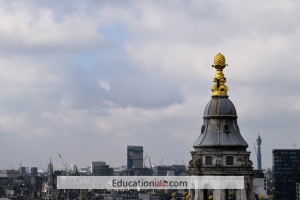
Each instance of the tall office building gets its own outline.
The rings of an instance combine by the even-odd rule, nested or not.
[[[300,181],[300,149],[274,149],[273,152],[273,172],[274,188],[275,186],[274,193],[274,199],[277,200],[287,200],[296,199],[296,183]]]
[[[137,169],[139,168],[143,168],[143,146],[133,146],[129,145],[131,146],[127,146],[127,169],[131,169],[133,168]]]
[[[30,172],[31,176],[37,176],[38,175],[38,171],[37,167],[31,167],[31,171]]]
[[[195,150],[191,152],[192,156],[192,159],[189,163],[189,174],[195,176],[239,176],[244,177],[244,189],[236,189],[232,188],[222,189],[217,188],[209,189],[196,189],[191,192],[191,200],[205,200],[209,199],[220,200],[235,199],[252,200],[254,199],[253,188],[253,164],[250,158],[250,152],[247,151],[248,145],[242,136],[237,121],[237,113],[234,105],[229,99],[227,94],[228,88],[225,83],[226,79],[223,73],[223,70],[227,65],[225,61],[225,57],[220,53],[215,56],[213,65],[216,69],[216,74],[214,80],[214,84],[212,87],[212,99],[208,102],[204,111],[203,122],[200,135],[193,146]]]
[[[110,166],[105,164],[107,163],[103,161],[93,161],[91,165],[91,171],[92,175],[99,176],[112,176],[113,174],[113,168],[109,167]]]
[[[108,165],[101,165],[103,166],[98,166],[93,169],[93,171],[92,175],[97,176],[112,176],[113,174],[113,168],[112,168]]]
[[[100,167],[106,165],[106,162],[102,161],[93,161],[91,164],[91,174],[95,173],[94,172],[94,170],[96,167]]]

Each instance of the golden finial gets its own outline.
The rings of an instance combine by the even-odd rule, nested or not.
[[[223,69],[226,65],[225,59],[224,55],[223,55],[220,53],[219,53],[215,56],[214,61],[214,66],[224,66]]]
[[[215,83],[212,87],[213,96],[227,96],[228,87],[225,85],[226,79],[222,71],[227,66],[224,55],[223,55],[220,53],[219,53],[215,56],[214,60],[214,64],[213,67],[215,67],[217,71],[213,82]]]

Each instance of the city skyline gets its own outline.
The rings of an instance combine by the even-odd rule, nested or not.
[[[248,143],[254,168],[256,165],[256,158],[253,145],[259,133],[262,139],[262,168],[272,167],[272,149],[300,148],[300,139],[297,133],[299,129],[300,102],[298,84],[300,42],[298,38],[300,31],[298,24],[300,3],[293,1],[254,1],[241,3],[217,1],[166,1],[162,2],[144,1],[92,1],[53,2],[33,1],[0,1],[0,169],[18,168],[20,162],[25,166],[47,166],[49,156],[53,158],[54,163],[59,163],[58,152],[63,156],[65,162],[83,167],[95,160],[102,160],[113,167],[126,165],[126,145],[144,146],[144,155],[148,152],[153,163],[159,164],[162,159],[164,165],[188,163],[191,159],[190,152],[194,143],[200,134],[204,109],[212,94],[211,88],[215,71],[212,67],[214,56],[219,52],[225,55],[228,66],[223,70],[227,80],[229,98],[236,107],[241,134]]]

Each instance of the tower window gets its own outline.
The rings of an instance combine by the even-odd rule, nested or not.
[[[233,156],[227,156],[226,159],[226,165],[233,165]]]
[[[206,156],[205,159],[205,165],[212,165],[212,156]]]
[[[202,133],[204,133],[206,127],[204,126],[206,125],[202,125],[201,132]]]
[[[227,124],[225,124],[223,128],[223,130],[225,133],[229,133],[230,131],[229,125]]]

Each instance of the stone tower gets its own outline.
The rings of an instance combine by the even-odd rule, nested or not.
[[[257,151],[257,170],[262,171],[261,158],[261,148],[262,140],[260,135],[258,133],[258,137],[256,141],[257,141],[258,150]]]
[[[48,165],[48,177],[46,182],[44,183],[43,188],[43,199],[46,200],[56,200],[57,198],[57,194],[56,183],[55,178],[53,172],[53,166],[50,157],[50,163]]]
[[[193,176],[240,176],[244,177],[244,189],[200,189],[191,191],[192,199],[195,200],[205,200],[213,198],[213,200],[225,200],[229,199],[244,200],[250,200],[254,199],[253,190],[252,174],[253,172],[252,162],[250,159],[250,152],[247,151],[248,144],[243,138],[240,132],[237,122],[237,113],[234,105],[229,99],[227,94],[228,88],[225,83],[226,79],[223,73],[223,70],[227,65],[225,61],[225,57],[220,53],[215,56],[213,68],[214,66],[217,70],[214,80],[214,84],[212,87],[212,97],[204,109],[203,123],[200,136],[193,145],[194,149],[191,153],[192,159],[189,163],[189,174]]]

